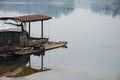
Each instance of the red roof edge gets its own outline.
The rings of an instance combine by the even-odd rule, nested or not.
[[[14,19],[19,20],[23,22],[28,22],[41,21],[52,19],[53,18],[45,15],[24,15],[26,16],[22,16],[12,17],[1,17],[0,19],[3,20],[10,19]]]

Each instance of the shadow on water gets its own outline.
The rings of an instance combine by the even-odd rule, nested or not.
[[[4,58],[0,57],[0,76],[3,77],[20,77],[30,75],[38,72],[42,72],[50,70],[50,69],[45,68],[43,64],[44,60],[43,62],[45,54],[45,51],[43,52],[34,54],[34,56],[39,56],[41,60],[41,65],[39,66],[42,66],[38,69],[32,68],[31,59],[31,55],[16,56],[16,54],[14,57],[8,58]]]

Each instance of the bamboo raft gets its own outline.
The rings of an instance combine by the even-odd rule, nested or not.
[[[42,15],[25,15],[25,16],[9,17],[1,17],[0,20],[3,20],[7,21],[8,19],[8,22],[4,22],[4,24],[8,25],[9,24],[13,25],[17,27],[17,29],[9,29],[1,30],[0,33],[0,57],[7,57],[13,55],[25,55],[34,53],[38,53],[44,51],[53,49],[66,46],[67,42],[63,41],[62,42],[58,42],[48,41],[48,38],[44,38],[43,29],[43,21],[45,21],[53,18],[48,16]],[[41,23],[41,37],[39,38],[35,38],[31,37],[31,22],[35,22],[36,21],[40,21]],[[26,23],[28,23],[28,29],[29,29],[27,32],[26,27]],[[20,27],[20,31],[19,29],[18,27]]]

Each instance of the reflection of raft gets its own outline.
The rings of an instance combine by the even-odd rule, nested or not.
[[[11,58],[4,58],[0,57],[0,77],[21,77],[33,74],[39,72],[47,71],[51,69],[48,69],[44,67],[41,69],[42,68],[38,69],[37,67],[37,69],[32,67],[31,60],[31,59],[30,55],[24,55],[22,56],[15,56]]]

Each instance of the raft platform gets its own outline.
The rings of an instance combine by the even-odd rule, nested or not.
[[[61,47],[65,47],[67,43],[68,42],[56,42],[48,41],[47,43],[43,44],[40,46],[41,45],[36,45],[36,49],[35,47],[29,47],[21,48],[21,50],[17,52],[13,53],[19,55],[32,54],[40,52],[49,50],[54,49]]]
[[[0,54],[0,57],[9,57],[13,55],[26,55],[38,53],[44,51],[50,50],[62,47],[66,47],[67,42],[64,41],[63,43],[63,41],[59,42],[57,42],[49,41],[43,44],[38,44],[38,40],[36,43],[35,41],[34,45],[32,41],[32,44],[30,46],[26,47],[16,47],[14,48],[14,52],[10,52],[9,54],[9,52],[2,54]]]

